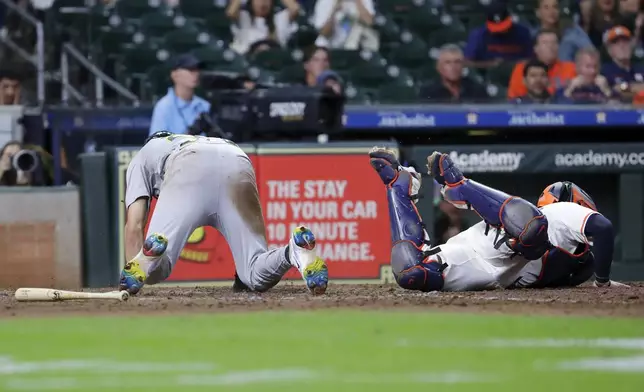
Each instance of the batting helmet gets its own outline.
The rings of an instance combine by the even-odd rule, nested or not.
[[[597,208],[591,197],[582,189],[574,183],[567,181],[561,181],[547,186],[541,194],[538,200],[537,205],[538,207],[542,207],[554,203],[562,201],[575,203],[591,209],[597,212]]]
[[[173,134],[172,132],[167,131],[163,130],[165,131],[158,131],[152,134],[145,140],[144,145],[148,143],[150,140],[158,138],[162,138],[170,136],[174,135]]]

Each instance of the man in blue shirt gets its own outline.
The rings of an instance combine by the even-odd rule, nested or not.
[[[602,65],[601,74],[606,77],[613,90],[617,93],[621,100],[628,102],[632,102],[634,94],[644,91],[644,68],[640,65],[632,63],[632,34],[625,26],[615,26],[604,33],[603,41],[608,53],[611,57],[611,61]]]
[[[180,134],[184,134],[188,133],[188,129],[202,113],[208,113],[210,110],[210,103],[194,94],[194,91],[197,86],[199,81],[201,64],[197,58],[189,54],[185,54],[178,57],[174,60],[171,76],[173,83],[173,87],[169,88],[167,94],[157,102],[154,108],[149,133],[150,135],[158,131],[166,130],[173,133]]]
[[[531,58],[533,54],[533,40],[530,31],[527,27],[514,23],[505,3],[501,1],[496,1],[489,6],[486,25],[476,29],[470,33],[465,51],[465,56],[468,61],[468,65],[476,67],[494,67],[505,61],[517,61]]]

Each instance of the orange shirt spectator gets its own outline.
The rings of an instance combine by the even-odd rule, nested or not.
[[[543,30],[538,33],[535,40],[534,50],[536,59],[548,65],[548,73],[549,83],[548,90],[550,94],[554,94],[557,89],[565,87],[571,79],[577,75],[574,62],[559,61],[557,58],[558,48],[558,40],[556,32],[548,30]],[[524,72],[525,62],[520,62],[515,67],[510,79],[508,91],[508,98],[513,99],[526,95],[528,92],[524,82]]]

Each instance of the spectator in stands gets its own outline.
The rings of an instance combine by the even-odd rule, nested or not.
[[[315,6],[312,19],[314,27],[318,30],[319,34],[315,45],[338,49],[354,50],[363,49],[375,51],[379,50],[379,37],[377,33],[372,27],[375,15],[374,0],[317,0]]]
[[[318,86],[328,87],[336,93],[336,94],[341,95],[343,94],[343,80],[336,72],[329,70],[324,71],[318,76],[317,81]]]
[[[561,61],[557,58],[559,47],[557,33],[553,30],[542,30],[537,33],[534,49],[535,58],[548,66],[549,85],[548,90],[552,94],[559,88],[566,86],[568,82],[576,76],[575,64],[571,62]],[[508,97],[512,99],[526,95],[527,91],[524,81],[524,72],[525,62],[516,63],[516,65],[510,79],[508,91]]]
[[[633,39],[632,42],[633,46],[641,44],[642,32],[642,28],[644,24],[644,14],[641,7],[644,6],[644,2],[640,0],[621,0],[619,6],[621,17],[621,24],[629,29],[633,35]]]
[[[269,39],[273,40],[282,46],[286,45],[290,36],[297,29],[297,25],[294,21],[298,15],[300,10],[300,6],[296,0],[280,0],[285,7],[282,11],[274,13],[273,8],[273,0],[249,0],[246,9],[242,9],[242,0],[231,0],[226,10],[227,16],[235,23],[230,27],[233,33],[234,39],[231,45],[232,49],[241,54],[245,54],[253,43],[257,41]]]
[[[632,34],[625,26],[615,26],[604,33],[604,43],[611,60],[603,65],[600,73],[607,78],[610,85],[623,101],[632,102],[634,96],[644,91],[644,67],[640,65],[632,63]]]
[[[308,51],[304,59],[305,79],[303,84],[312,87],[316,86],[318,83],[318,77],[325,71],[329,69],[330,65],[328,48],[320,47],[315,47]]]
[[[581,48],[593,46],[586,32],[578,25],[571,20],[564,21],[560,19],[560,10],[558,0],[539,0],[538,6],[536,10],[536,15],[539,21],[539,28],[532,32],[534,36],[541,30],[555,30],[560,38],[558,55],[559,61],[567,61],[574,62],[576,52]]]
[[[459,46],[454,44],[446,44],[440,50],[437,62],[437,69],[440,79],[426,86],[422,87],[420,91],[421,99],[436,102],[452,103],[459,102],[486,101],[489,97],[485,88],[479,84],[467,78],[463,78],[464,56],[463,52]]]
[[[19,105],[25,103],[21,93],[21,83],[19,74],[6,68],[5,70],[0,70],[0,105]]]
[[[528,28],[520,24],[514,23],[505,2],[498,0],[489,5],[486,25],[472,31],[469,35],[465,52],[465,56],[470,66],[479,67],[494,67],[507,60],[514,61],[523,60],[532,57],[532,37]]]
[[[526,90],[526,94],[523,95],[514,99],[514,102],[520,104],[541,104],[550,103],[552,96],[548,90],[549,85],[548,66],[539,60],[534,59],[525,63],[523,70],[523,79]]]
[[[558,102],[563,103],[590,104],[596,104],[605,103],[613,99],[614,94],[610,87],[608,80],[603,76],[599,74],[599,70],[600,56],[597,50],[590,48],[584,48],[579,50],[576,57],[576,64],[578,76],[573,79],[566,88],[560,89],[557,94]]]
[[[596,48],[600,48],[602,45],[604,31],[620,22],[619,4],[618,0],[586,0],[591,2],[588,18],[584,18],[584,29],[588,34],[591,41]]]
[[[210,110],[210,103],[203,99],[195,95],[194,91],[197,86],[199,81],[201,64],[197,58],[189,54],[185,54],[179,56],[174,60],[171,75],[173,86],[168,89],[168,93],[157,102],[154,108],[149,133],[151,134],[158,131],[165,130],[175,133],[182,134],[188,133],[188,129],[195,123],[202,113],[208,113]]]

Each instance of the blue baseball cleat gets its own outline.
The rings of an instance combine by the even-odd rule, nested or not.
[[[300,272],[310,292],[314,295],[320,295],[325,293],[328,283],[328,269],[326,264],[322,259],[318,257],[315,248],[315,238],[312,231],[302,225],[294,230],[289,245],[289,255],[290,261]]]
[[[127,263],[123,269],[120,276],[119,290],[126,291],[132,295],[136,295],[144,285],[147,278],[147,272],[150,262],[161,257],[167,249],[168,241],[166,237],[160,234],[154,233],[147,237],[139,254],[132,260]]]

